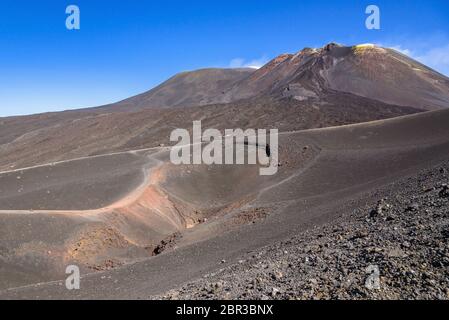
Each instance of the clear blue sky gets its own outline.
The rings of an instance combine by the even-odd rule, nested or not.
[[[51,0],[28,1],[20,0],[0,0],[0,116],[34,113],[100,105],[116,101],[147,90],[179,71],[208,67],[220,67],[258,65],[284,52],[295,52],[305,47],[319,47],[333,40],[345,44],[375,43],[398,48],[449,76],[449,0],[415,0],[331,1],[270,0],[208,1],[163,1],[73,0],[69,1]],[[65,8],[72,3],[78,5],[81,11],[81,30],[70,31],[65,28]],[[377,4],[381,11],[381,30],[366,30],[365,25],[365,8],[370,4]]]

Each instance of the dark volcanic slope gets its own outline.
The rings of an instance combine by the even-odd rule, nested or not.
[[[143,298],[163,292],[223,267],[222,259],[229,263],[247,258],[248,252],[298,235],[314,226],[332,222],[346,212],[350,212],[371,198],[372,192],[388,184],[414,174],[419,170],[429,168],[449,159],[449,109],[398,118],[357,125],[280,134],[280,166],[278,176],[260,178],[247,171],[245,175],[235,166],[209,168],[201,166],[182,167],[172,170],[167,166],[166,178],[160,185],[163,191],[185,208],[200,204],[213,207],[212,199],[216,201],[219,211],[207,212],[204,207],[198,207],[207,220],[201,220],[192,228],[182,229],[157,249],[161,255],[101,274],[89,274],[82,278],[82,291],[70,292],[57,282],[2,291],[0,298],[52,298]],[[20,254],[31,245],[20,245],[15,253]],[[203,201],[204,192],[210,192],[209,203]],[[190,188],[180,188],[180,183],[190,184]],[[14,216],[6,215],[2,218],[16,220]],[[40,215],[33,215],[37,224]]]
[[[347,57],[336,57],[333,61],[334,66],[325,71],[325,76],[331,88],[340,91],[350,92],[359,95],[393,104],[413,106],[429,110],[449,107],[449,79],[416,61],[391,49],[387,49],[367,45],[354,47],[351,54]]]
[[[144,154],[128,153],[123,153],[69,161],[29,169],[4,172],[0,172],[0,210],[81,210],[101,208],[122,198],[140,185],[145,180],[148,159]]]
[[[176,128],[192,129],[192,121],[202,119],[203,127],[220,129],[231,128],[277,128],[281,131],[287,131],[339,125],[388,118],[421,111],[415,108],[394,106],[348,94],[333,94],[316,100],[301,101],[287,98],[281,100],[264,98],[241,101],[233,103],[186,108],[148,109],[136,112],[116,112],[101,114],[89,113],[85,114],[67,113],[65,118],[63,114],[50,114],[48,120],[44,115],[10,118],[5,119],[0,131],[8,133],[4,143],[0,145],[0,171],[99,154],[144,148],[155,147],[162,143],[168,145],[171,131]],[[28,127],[20,124],[29,123]],[[10,132],[17,132],[13,136]]]
[[[255,69],[245,68],[240,69],[203,69],[190,72],[185,72],[178,74],[151,90],[144,93],[117,103],[108,107],[115,109],[127,109],[138,110],[144,108],[188,107],[205,105],[218,102],[231,102],[221,98],[225,92],[237,82],[253,73]]]
[[[160,299],[258,299],[449,299],[449,279],[447,275],[449,264],[449,192],[448,183],[449,160],[439,165],[389,185],[378,190],[355,206],[356,210],[343,210],[343,217],[332,223],[317,227],[283,241],[278,242],[249,254],[237,263],[184,285],[163,295],[151,298]],[[368,266],[376,266],[380,274],[380,290],[365,287],[369,275]]]

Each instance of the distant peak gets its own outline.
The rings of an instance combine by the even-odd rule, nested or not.
[[[385,53],[386,51],[385,49],[381,47],[371,43],[364,43],[366,44],[361,44],[355,45],[352,47],[352,51],[356,54],[360,55],[361,54],[373,52],[380,53]]]

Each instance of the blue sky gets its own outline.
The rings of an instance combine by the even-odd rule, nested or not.
[[[0,116],[26,114],[100,105],[120,100],[149,89],[178,72],[207,67],[223,67],[258,66],[281,53],[298,51],[304,47],[320,47],[333,40],[344,44],[374,43],[397,48],[449,76],[449,0],[386,0],[358,1],[354,0],[302,1],[298,0],[180,1],[163,1],[73,0],[69,1],[51,0],[28,1],[20,0],[0,0]],[[367,30],[365,26],[365,8],[372,3],[380,7],[381,14],[381,30]],[[81,30],[70,30],[65,28],[66,6],[76,4],[81,10]]]

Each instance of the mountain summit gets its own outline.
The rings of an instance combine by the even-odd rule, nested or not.
[[[283,54],[275,58],[259,69],[206,69],[178,74],[150,91],[118,103],[115,107],[126,108],[151,108],[184,107],[233,102],[238,100],[264,96],[275,98],[290,97],[301,101],[316,98],[331,92],[344,92],[380,101],[385,103],[403,106],[411,106],[426,110],[431,110],[449,107],[449,79],[424,65],[392,49],[384,48],[369,44],[350,46],[344,46],[334,43],[330,43],[319,49],[305,48],[295,54]]]
[[[331,43],[319,49],[306,48],[295,54],[282,54],[246,78],[235,84],[233,88],[227,93],[228,99],[248,98],[257,95],[269,95],[277,97],[289,96],[301,100],[317,97],[330,91],[336,91],[345,92],[391,104],[416,107],[428,110],[449,107],[449,79],[433,70],[414,60],[394,50],[380,47],[370,44],[359,45],[348,47]]]

